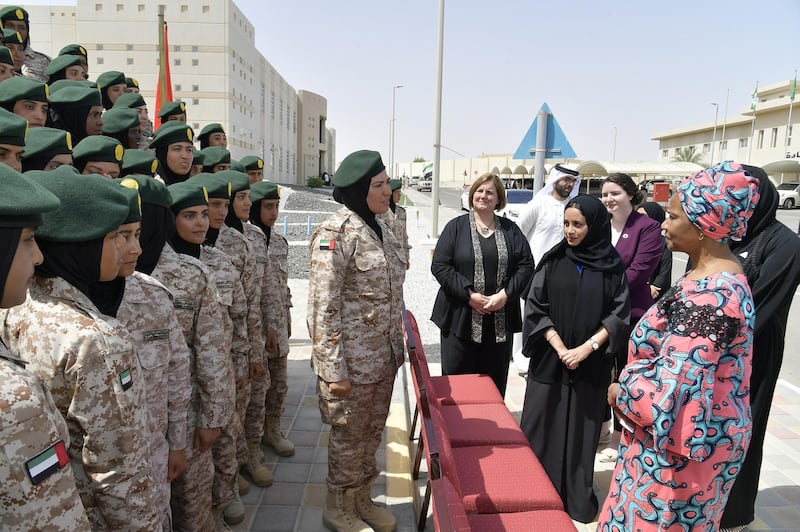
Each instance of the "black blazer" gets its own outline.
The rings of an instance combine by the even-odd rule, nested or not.
[[[472,310],[469,304],[469,289],[473,288],[473,280],[475,258],[472,246],[469,217],[472,213],[468,213],[451,220],[444,228],[438,240],[432,260],[431,271],[440,286],[433,309],[431,320],[444,332],[449,332],[462,339],[469,339],[471,335]],[[517,225],[507,218],[499,217],[498,230],[503,232],[508,250],[508,260],[504,287],[509,300],[504,308],[507,333],[521,332],[522,324],[520,305],[520,298],[525,296],[534,271],[534,264],[529,243]]]

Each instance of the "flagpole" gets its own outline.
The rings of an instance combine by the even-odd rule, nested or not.
[[[785,154],[788,154],[788,148],[790,136],[792,111],[793,109],[793,104],[795,97],[797,78],[797,70],[795,70],[795,76],[791,86],[790,100],[790,104],[787,123],[787,128],[785,138],[785,149],[784,147]]]
[[[729,98],[730,92],[730,88],[728,88],[727,91],[725,107],[721,138],[720,149],[720,158],[725,161],[725,156],[723,150],[727,151],[727,147],[723,148],[725,145],[725,135],[727,119]]]

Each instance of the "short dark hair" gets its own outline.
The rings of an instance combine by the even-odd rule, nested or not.
[[[639,205],[644,202],[645,197],[644,193],[639,189],[631,177],[624,173],[613,173],[608,176],[603,183],[613,183],[621,187],[631,198],[631,203],[634,205]]]

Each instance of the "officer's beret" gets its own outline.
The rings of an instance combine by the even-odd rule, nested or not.
[[[91,88],[87,86],[64,86],[51,94],[50,103],[56,106],[67,107],[99,106],[103,105],[100,93],[97,88]],[[53,85],[57,85],[67,80],[60,80]],[[78,80],[73,83],[83,83]]]
[[[101,73],[97,78],[96,81],[98,87],[102,89],[108,87],[112,85],[122,84],[126,84],[126,78],[124,73],[117,71],[109,71]]]
[[[126,196],[128,203],[128,215],[124,221],[123,224],[133,223],[142,220],[142,211],[141,204],[142,202],[138,190],[138,183],[132,180],[128,180],[127,182],[120,181],[122,191]]]
[[[14,66],[13,58],[9,49],[4,46],[0,46],[0,63],[12,66]]]
[[[25,41],[20,33],[15,30],[11,29],[2,29],[2,36],[4,44],[15,44],[25,46]]]
[[[204,163],[205,157],[201,150],[200,150],[193,146],[192,148],[193,158],[192,165],[203,165]]]
[[[149,176],[140,174],[133,174],[117,179],[121,184],[132,187],[131,181],[137,184],[139,193],[143,203],[155,205],[169,208],[172,202],[172,197],[166,185],[162,182]]]
[[[205,147],[202,151],[204,157],[203,166],[204,171],[212,169],[215,165],[229,163],[231,159],[230,151],[220,146]]]
[[[244,165],[246,171],[255,170],[263,170],[264,164],[264,160],[260,157],[253,155],[248,156],[244,157],[240,160],[240,164]]]
[[[226,179],[219,178],[217,174],[213,174],[205,172],[202,172],[190,178],[187,182],[192,182],[197,183],[205,187],[209,198],[230,199],[231,197],[231,183]]]
[[[4,164],[0,164],[0,182],[3,186],[3,192],[0,196],[0,227],[21,227],[41,225],[41,217],[42,213],[57,209],[61,203],[57,197],[37,183]]]
[[[350,154],[342,161],[334,177],[334,184],[336,187],[343,188],[350,186],[364,179],[370,179],[386,169],[378,152],[369,150],[361,150]]]
[[[31,78],[23,76],[15,76],[5,80],[0,83],[0,103],[12,103],[21,100],[28,100],[42,102],[49,102],[49,90],[47,84]]]
[[[144,106],[146,106],[146,102],[140,93],[134,93],[127,93],[120,95],[113,105],[112,109],[121,108],[130,108],[132,109]],[[103,118],[105,121],[105,114]]]
[[[402,180],[398,179],[390,179],[389,183],[392,191],[398,190],[402,188]]]
[[[20,146],[25,146],[26,135],[28,130],[28,124],[27,120],[18,115],[1,108],[0,109],[0,144]]]
[[[232,196],[241,191],[250,189],[250,185],[249,178],[246,173],[234,170],[223,170],[213,174],[223,180],[227,180],[231,185],[231,196]]]
[[[176,214],[183,209],[200,205],[208,205],[208,193],[205,187],[194,179],[173,184],[168,187],[170,193],[172,197],[172,201],[171,210]]]
[[[71,66],[81,66],[81,60],[80,56],[70,55],[62,55],[52,59],[52,60],[45,71],[46,76],[52,76],[57,73]]]
[[[129,211],[128,200],[118,184],[97,174],[82,175],[73,167],[64,165],[52,171],[29,171],[25,175],[55,195],[61,202],[59,209],[43,214],[43,226],[37,232],[37,239],[59,242],[83,242],[100,238],[119,227],[125,221]]]
[[[171,115],[186,114],[186,106],[185,102],[181,101],[172,101],[164,103],[158,111],[158,117],[164,119]]]
[[[123,132],[140,125],[138,113],[135,109],[123,107],[121,108],[113,108],[106,111],[102,116],[102,132],[105,134],[113,134]]]
[[[126,149],[124,151],[121,169],[121,176],[126,176],[130,174],[141,174],[153,177],[158,169],[158,160],[151,152],[137,149]]]
[[[280,199],[280,193],[278,185],[269,181],[261,181],[251,185],[250,199],[254,203],[261,200],[276,200]]]
[[[50,91],[50,100],[53,104],[53,98],[55,94],[67,88],[82,88],[93,89],[97,94],[100,99],[100,94],[95,82],[84,80],[74,80],[60,79],[49,85]],[[99,103],[95,105],[100,105]],[[63,103],[62,99],[61,103]]]
[[[202,140],[204,138],[208,137],[210,134],[219,132],[221,133],[225,133],[224,129],[222,128],[221,124],[217,123],[212,123],[203,127],[198,135],[198,139]]]
[[[155,133],[149,147],[152,148],[164,147],[178,142],[193,142],[194,137],[194,133],[191,127],[184,123],[179,121],[170,121],[162,124]]]
[[[114,162],[121,164],[124,151],[122,144],[114,138],[102,135],[92,135],[86,137],[77,144],[73,150],[73,159],[78,167],[83,166],[79,163],[91,162]]]
[[[125,80],[126,86],[129,88],[139,88],[139,83],[137,79],[135,78],[130,77],[126,77]]]
[[[29,15],[27,11],[23,8],[19,6],[6,6],[0,10],[0,21],[4,22],[9,20],[29,22]]]
[[[240,161],[232,159],[230,163],[230,169],[235,171],[244,172],[246,171],[244,166]]]
[[[70,44],[60,49],[58,56],[67,55],[75,55],[82,56],[85,58],[89,58],[86,49],[82,46],[78,44]]]
[[[28,134],[25,143],[25,150],[22,156],[23,160],[42,155],[49,155],[50,157],[61,154],[68,154],[72,153],[72,142],[71,133],[67,131],[59,129],[47,127],[37,127],[31,129]]]

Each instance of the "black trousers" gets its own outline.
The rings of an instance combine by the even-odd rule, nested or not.
[[[508,341],[500,343],[486,341],[476,342],[458,337],[450,333],[442,333],[441,334],[441,347],[442,371],[443,375],[474,374],[486,374],[490,376],[496,385],[500,393],[504,398],[506,389],[512,347],[511,335],[508,336]]]

